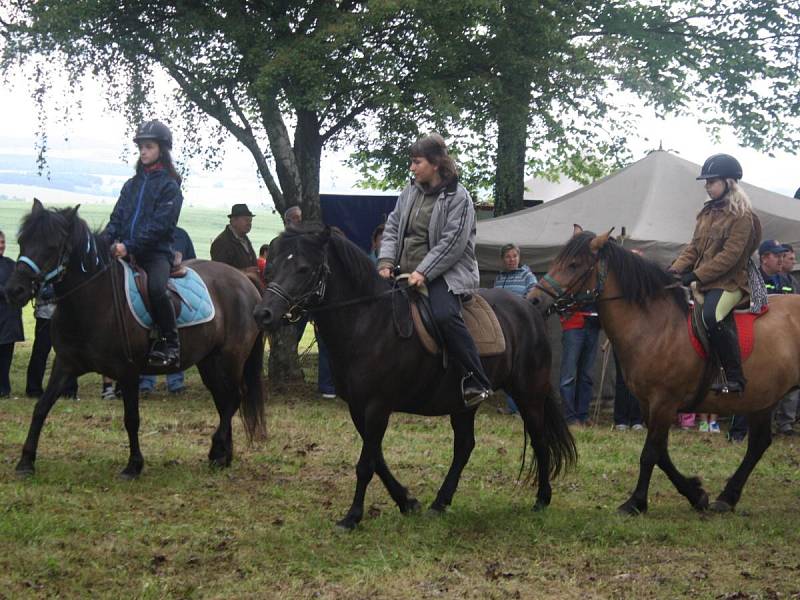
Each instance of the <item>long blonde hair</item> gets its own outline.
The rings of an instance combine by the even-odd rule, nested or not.
[[[744,190],[735,179],[726,179],[728,190],[725,196],[728,201],[728,205],[725,209],[737,216],[742,216],[747,212],[752,212],[752,205],[748,196]]]

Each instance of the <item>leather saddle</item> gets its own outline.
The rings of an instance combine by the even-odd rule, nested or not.
[[[152,309],[148,289],[148,276],[145,270],[141,267],[132,259],[130,265],[135,274],[134,280],[138,291],[148,312],[152,315]],[[168,281],[167,286],[167,290],[173,305],[176,321],[179,316],[185,300],[172,283]],[[173,264],[170,271],[170,279],[182,278],[186,276],[187,272],[186,268],[180,264]]]
[[[496,315],[490,304],[481,295],[475,294],[465,299],[462,305],[462,316],[481,357],[495,356],[504,353],[506,346],[505,337]],[[414,327],[426,351],[433,355],[441,354],[444,345],[433,318],[429,299],[420,293],[409,294],[411,314]]]

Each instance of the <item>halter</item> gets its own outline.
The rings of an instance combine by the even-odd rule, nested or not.
[[[608,272],[608,266],[606,261],[601,259],[598,254],[593,261],[585,270],[574,277],[564,288],[553,278],[548,273],[534,286],[555,300],[547,310],[547,314],[557,313],[562,314],[569,312],[576,308],[597,302],[603,292]],[[596,276],[597,283],[593,289],[575,293],[570,292],[569,288],[579,287],[586,281],[593,271],[596,271]],[[542,282],[546,283],[553,289],[551,290],[543,286]]]
[[[66,236],[59,251],[59,257],[56,267],[47,273],[43,273],[41,267],[31,258],[23,255],[19,256],[17,262],[25,264],[34,274],[33,280],[37,289],[51,282],[56,283],[60,282],[67,270],[67,265],[72,250],[68,246],[69,236]],[[92,236],[87,231],[87,238],[86,245],[87,253],[94,248],[95,252],[95,267],[101,263],[97,252],[95,242]],[[86,281],[79,284],[74,288],[58,298],[62,298],[91,281],[108,267],[105,267],[93,275]],[[81,259],[81,270],[85,273],[89,272]]]

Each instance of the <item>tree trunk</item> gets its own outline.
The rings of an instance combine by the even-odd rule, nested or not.
[[[288,384],[303,382],[304,380],[302,371],[300,367],[297,348],[298,344],[297,335],[297,329],[294,323],[280,328],[269,336],[268,381],[268,387],[270,391],[280,393],[286,391]]]
[[[295,132],[294,149],[299,176],[302,186],[302,195],[300,203],[304,221],[313,222],[322,222],[322,217],[320,203],[320,178],[321,156],[323,142],[320,133],[320,124],[315,112],[298,110],[297,114],[298,120]]]
[[[515,103],[502,107],[497,120],[498,126],[496,168],[494,198],[494,216],[499,216],[520,210],[524,207],[524,172],[527,134],[528,106]]]

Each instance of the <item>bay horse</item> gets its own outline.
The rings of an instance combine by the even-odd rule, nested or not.
[[[675,277],[656,264],[626,250],[610,239],[610,232],[600,235],[580,231],[561,249],[550,269],[530,296],[544,309],[557,311],[591,302],[596,303],[601,323],[617,354],[627,385],[640,402],[647,427],[647,435],[641,455],[638,482],[632,494],[618,509],[622,514],[642,514],[648,509],[648,489],[654,467],[658,465],[681,494],[699,511],[729,512],[735,509],[749,475],[771,443],[771,413],[778,400],[800,384],[800,296],[770,296],[769,311],[754,322],[756,343],[752,355],[744,362],[744,372],[748,382],[744,394],[709,394],[710,370],[692,347],[687,325],[689,307],[685,290],[676,284]],[[744,458],[715,501],[709,505],[709,498],[698,477],[686,477],[673,465],[668,452],[669,430],[679,410],[704,413],[747,414],[749,427],[748,445]]]
[[[431,416],[449,415],[454,435],[453,461],[429,510],[441,515],[452,502],[460,477],[474,447],[474,420],[477,407],[465,409],[460,389],[461,372],[451,361],[445,370],[442,359],[426,352],[411,325],[408,296],[376,273],[375,265],[359,247],[327,228],[301,227],[282,233],[268,267],[266,292],[254,315],[261,327],[269,331],[304,312],[312,314],[329,352],[336,392],[348,403],[350,415],[363,443],[356,469],[357,482],[352,506],[337,525],[346,530],[354,529],[363,517],[365,491],[376,472],[403,515],[420,509],[420,504],[393,475],[383,458],[382,442],[392,411]],[[552,501],[550,479],[576,460],[576,446],[551,391],[549,377],[551,354],[541,315],[527,301],[504,290],[480,290],[480,294],[493,306],[506,337],[505,353],[481,360],[495,389],[502,387],[514,397],[524,424],[525,446],[529,432],[534,456],[529,473],[539,482],[534,509],[542,509]]]
[[[129,460],[120,476],[126,479],[138,478],[144,463],[138,437],[139,421],[139,375],[168,372],[147,366],[146,356],[149,349],[149,331],[138,325],[126,305],[123,266],[110,256],[110,243],[100,234],[91,231],[84,220],[78,216],[78,208],[46,209],[35,199],[31,212],[23,219],[18,236],[20,259],[4,290],[9,302],[20,307],[35,296],[41,285],[53,281],[57,306],[50,323],[55,359],[45,392],[36,404],[16,472],[21,475],[33,475],[40,432],[68,377],[97,372],[118,381],[124,404],[124,422],[129,440]],[[261,296],[248,278],[230,266],[210,261],[194,260],[185,262],[200,275],[209,290],[216,312],[212,321],[180,329],[181,361],[176,371],[197,364],[203,382],[210,391],[219,414],[219,425],[212,437],[209,461],[213,466],[228,467],[233,457],[232,417],[240,407],[247,438],[264,436],[263,337],[251,315]]]

